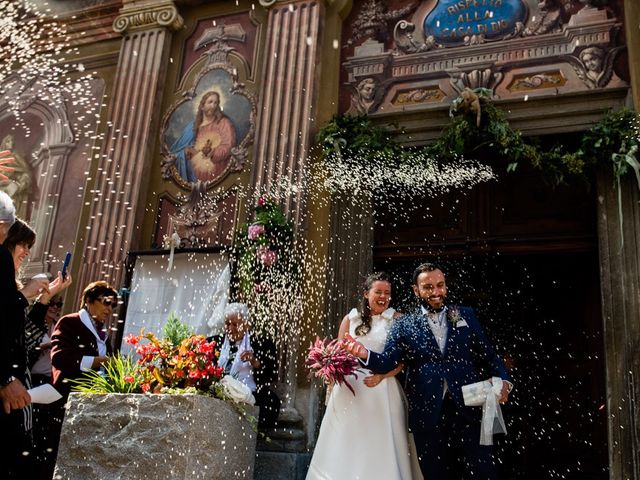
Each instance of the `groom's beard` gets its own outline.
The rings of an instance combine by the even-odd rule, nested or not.
[[[428,311],[426,312],[432,312],[436,313],[441,312],[444,308],[446,304],[446,301],[444,297],[442,300],[442,304],[439,308],[435,308],[431,306],[428,302],[428,301],[421,297],[418,297],[419,299],[420,304]]]

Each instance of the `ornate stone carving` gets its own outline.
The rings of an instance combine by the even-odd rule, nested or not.
[[[177,30],[183,26],[183,20],[173,2],[169,1],[158,5],[138,4],[135,2],[125,3],[124,7],[120,10],[121,14],[114,20],[113,27],[114,31],[121,33],[131,30],[140,29],[145,29],[159,27],[166,27],[173,31]]]
[[[490,67],[482,69],[477,69],[469,71],[457,72],[450,73],[451,78],[450,82],[453,88],[460,94],[466,88],[473,90],[480,88],[492,90],[502,81],[504,75],[500,72],[494,72]]]
[[[435,37],[431,36],[427,37],[424,41],[419,40],[414,37],[415,28],[415,24],[409,22],[405,20],[401,20],[394,28],[394,38],[396,50],[400,53],[407,54],[427,51],[436,47]]]
[[[433,102],[440,102],[446,95],[437,87],[427,87],[423,88],[417,88],[399,91],[391,102],[393,105],[400,106]]]
[[[563,25],[562,12],[565,6],[566,0],[541,0],[538,4],[538,12],[523,33],[524,36],[539,35],[549,33],[557,32],[561,30]]]
[[[567,81],[559,70],[554,72],[537,74],[515,78],[508,88],[509,91],[517,92],[518,91],[527,91],[548,88],[564,85]]]
[[[610,81],[613,75],[613,62],[618,52],[624,48],[623,45],[606,50],[602,47],[596,46],[589,46],[581,51],[578,57],[572,56],[567,56],[566,58],[574,69],[577,75],[585,84],[588,88],[592,89],[605,87]]]
[[[367,39],[372,38],[384,42],[388,35],[389,23],[394,22],[409,14],[416,8],[417,4],[413,3],[403,8],[389,12],[383,2],[379,0],[368,0],[363,4],[361,9],[352,25],[353,32],[351,38],[347,41],[347,45],[351,45],[362,39]]]
[[[218,63],[226,63],[229,52],[235,50],[226,42],[230,41],[245,42],[246,33],[240,24],[233,24],[231,25],[219,25],[206,29],[194,45],[194,52],[208,45],[212,45],[206,53],[209,59],[209,64]]]
[[[217,228],[218,222],[222,213],[217,208],[217,201],[208,198],[206,193],[207,189],[206,182],[199,181],[194,184],[189,196],[180,195],[179,201],[184,202],[177,210],[175,214],[169,216],[168,234],[177,233],[180,238],[180,243],[179,248],[191,248],[208,246],[211,242],[207,235],[211,235]]]
[[[346,113],[356,115],[366,115],[371,111],[376,99],[376,91],[378,87],[378,82],[373,78],[369,77],[361,80],[355,88],[351,96],[351,104]]]

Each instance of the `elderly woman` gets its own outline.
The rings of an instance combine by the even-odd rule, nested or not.
[[[260,428],[268,428],[274,426],[278,417],[281,402],[271,387],[277,378],[276,347],[270,339],[259,336],[251,332],[249,308],[244,304],[238,303],[229,303],[225,309],[224,315],[225,335],[212,337],[220,348],[220,356],[217,364],[224,369],[225,373],[241,381],[251,389],[256,400],[256,405],[260,407],[259,424]]]

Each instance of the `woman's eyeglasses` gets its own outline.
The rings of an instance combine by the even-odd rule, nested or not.
[[[61,302],[51,302],[48,304],[50,308],[51,307],[56,307],[61,308],[63,306],[63,302],[59,301]]]

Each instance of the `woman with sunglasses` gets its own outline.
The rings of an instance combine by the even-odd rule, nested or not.
[[[106,361],[111,353],[111,346],[108,336],[113,310],[118,302],[118,296],[116,290],[105,281],[96,281],[88,285],[82,292],[81,311],[63,316],[56,324],[52,336],[51,358],[53,385],[64,397],[55,404],[57,418],[56,429],[52,435],[55,446],[52,457],[55,462],[62,422],[64,415],[64,407],[71,389],[70,380],[77,379],[90,370],[99,370]]]
[[[109,324],[114,308],[117,304],[117,293],[107,282],[97,281],[88,285],[82,293],[82,307],[79,312],[63,316],[56,325],[52,337],[52,342],[51,354],[53,385],[63,396],[66,402],[71,386],[67,380],[80,378],[83,373],[92,370],[98,370],[106,361],[112,349],[108,340]]]

